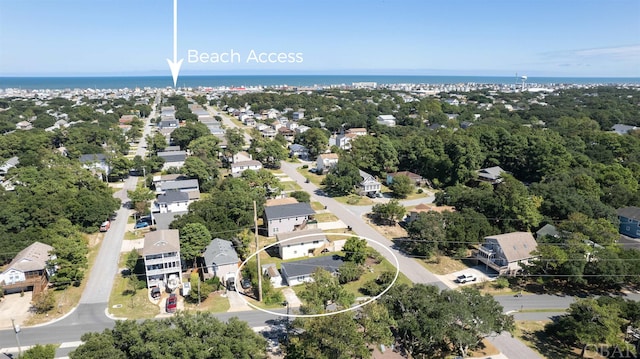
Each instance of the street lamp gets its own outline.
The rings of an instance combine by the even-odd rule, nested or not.
[[[18,345],[18,357],[20,357],[22,356],[21,347],[18,334],[21,330],[20,326],[15,324],[15,322],[14,318],[11,318],[12,324],[13,329],[15,333],[17,345]]]

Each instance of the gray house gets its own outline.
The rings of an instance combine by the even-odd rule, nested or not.
[[[512,275],[517,274],[522,268],[521,264],[528,264],[535,256],[531,253],[537,249],[537,243],[531,233],[527,232],[513,232],[504,234],[485,237],[484,242],[479,248],[476,254],[476,259],[485,264],[487,268],[490,268],[496,271],[501,275],[507,274]]]
[[[335,255],[331,255],[329,256],[325,256],[312,258],[298,261],[282,263],[281,268],[282,276],[289,286],[292,286],[313,281],[312,275],[319,267],[335,275],[338,273],[338,270],[343,263],[342,257]]]
[[[293,204],[287,204],[265,207],[264,212],[264,223],[267,227],[267,236],[271,237],[279,233],[294,232],[292,231],[304,229],[308,221],[312,219],[315,212],[311,207],[309,203],[295,203]]]
[[[211,242],[205,249],[202,256],[204,261],[204,278],[207,279],[215,276],[225,283],[227,279],[234,277],[239,265],[240,261],[231,241],[215,238]]]
[[[185,151],[163,151],[157,153],[157,156],[163,159],[164,163],[162,169],[165,170],[171,167],[181,168],[183,166],[186,159],[187,155]]]

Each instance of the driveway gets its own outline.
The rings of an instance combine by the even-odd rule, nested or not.
[[[21,325],[31,316],[30,307],[31,309],[32,292],[28,291],[23,294],[19,293],[5,295],[0,301],[0,329],[12,329],[12,319],[14,319],[16,325]]]
[[[282,290],[283,296],[284,294],[285,299],[288,303],[290,308],[299,308],[302,304],[300,300],[297,296],[293,289],[289,288],[286,288]]]
[[[244,300],[240,296],[243,295],[236,291],[227,291],[225,295],[228,298],[230,306],[228,312],[233,312],[250,311],[254,309],[246,304]]]
[[[482,270],[482,266],[475,266],[477,267],[469,268],[464,270],[458,271],[444,275],[438,275],[439,279],[448,286],[453,289],[463,286],[486,282],[487,281],[492,281],[498,278],[494,275],[491,275]],[[463,274],[472,274],[476,276],[477,280],[473,282],[470,282],[461,284],[456,282],[456,278]]]

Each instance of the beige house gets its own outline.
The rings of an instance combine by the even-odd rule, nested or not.
[[[175,286],[179,285],[181,270],[179,231],[172,229],[160,230],[150,232],[145,235],[142,253],[144,261],[147,283],[148,287],[163,287],[167,286],[171,289]],[[178,282],[174,283],[176,279]]]
[[[485,237],[484,242],[479,248],[476,254],[476,259],[485,264],[487,268],[490,268],[496,271],[501,275],[516,275],[522,268],[522,266],[527,264],[536,257],[531,254],[537,247],[537,243],[531,233],[527,232],[513,232],[504,234]]]
[[[325,154],[320,154],[317,159],[316,170],[318,174],[321,174],[327,172],[334,166],[338,163],[338,154],[332,153],[327,153]]]

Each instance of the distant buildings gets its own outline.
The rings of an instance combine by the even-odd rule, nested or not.
[[[392,127],[396,126],[396,118],[392,115],[379,115],[377,118],[377,123],[385,126]]]

